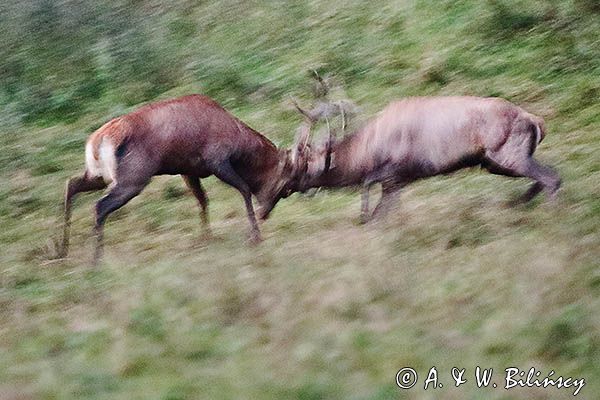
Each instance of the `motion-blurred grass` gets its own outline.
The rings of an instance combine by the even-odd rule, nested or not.
[[[427,1],[179,2],[171,7],[157,1],[120,1],[112,2],[27,0],[0,3],[0,357],[0,398],[83,399],[280,399],[396,399],[571,398],[571,389],[477,389],[473,380],[459,388],[451,388],[450,367],[493,367],[497,375],[510,365],[587,379],[580,398],[593,398],[600,390],[600,134],[600,11],[595,0],[547,1],[487,0]],[[110,218],[106,232],[106,262],[99,270],[90,270],[92,206],[100,193],[80,197],[75,208],[71,258],[49,263],[57,234],[64,180],[83,168],[83,146],[86,136],[111,117],[127,112],[143,102],[194,92],[206,93],[283,147],[291,142],[300,118],[286,105],[291,94],[310,102],[310,68],[332,76],[338,88],[331,96],[348,96],[361,105],[363,121],[395,97],[422,94],[463,94],[502,96],[547,119],[548,133],[536,156],[557,168],[565,181],[556,206],[539,199],[529,206],[508,209],[504,204],[527,188],[526,180],[509,180],[472,170],[411,185],[403,194],[399,210],[378,226],[357,226],[359,195],[351,191],[322,191],[310,199],[296,195],[282,202],[262,228],[266,241],[256,248],[246,245],[247,224],[240,194],[212,178],[206,180],[214,238],[202,241],[197,206],[178,178],[157,177],[144,193]],[[393,382],[397,369],[410,365],[423,375],[434,364],[440,371],[444,389],[400,391]]]

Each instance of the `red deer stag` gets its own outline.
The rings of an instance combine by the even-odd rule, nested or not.
[[[146,105],[133,112],[109,121],[89,137],[86,146],[86,168],[84,173],[67,181],[64,202],[64,224],[63,241],[60,256],[65,257],[68,251],[71,210],[73,198],[77,193],[99,190],[109,187],[109,192],[97,202],[95,209],[95,228],[96,242],[94,256],[94,265],[100,259],[103,248],[103,226],[108,215],[121,207],[143,190],[153,176],[161,174],[180,174],[199,203],[203,226],[208,232],[207,198],[199,179],[213,175],[235,188],[242,194],[251,228],[250,241],[257,242],[261,240],[260,233],[252,203],[252,195],[255,195],[260,207],[258,211],[258,219],[266,219],[278,200],[290,194],[289,186],[301,171],[298,166],[307,164],[298,147],[292,150],[279,149],[269,140],[236,118],[210,98],[198,94]]]
[[[293,189],[303,191],[315,187],[337,187],[358,185],[362,186],[361,222],[385,215],[402,187],[418,179],[451,172],[462,168],[480,165],[492,173],[513,177],[529,177],[535,182],[519,201],[527,202],[544,189],[551,200],[555,198],[561,182],[557,173],[549,167],[539,164],[532,156],[545,134],[543,119],[527,112],[506,100],[495,98],[463,97],[418,97],[404,99],[392,103],[361,129],[337,141],[331,134],[327,143],[307,148],[308,166]],[[296,105],[307,120],[303,126],[300,140],[308,143],[311,125],[321,118],[321,107],[307,112]],[[376,183],[382,183],[382,198],[369,216],[369,188]]]

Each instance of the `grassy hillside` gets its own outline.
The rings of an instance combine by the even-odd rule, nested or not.
[[[390,399],[570,399],[574,389],[502,389],[504,368],[515,367],[586,379],[580,398],[592,399],[600,390],[600,9],[595,0],[377,1],[318,2],[184,1],[171,6],[152,0],[110,2],[109,6],[90,1],[33,1],[0,3],[0,384],[0,399]],[[547,204],[542,197],[526,207],[508,208],[505,203],[525,191],[530,182],[502,178],[474,170],[415,183],[404,191],[398,209],[383,224],[358,226],[359,194],[351,190],[321,191],[311,198],[295,195],[281,202],[262,228],[265,240],[258,248],[246,245],[247,223],[240,194],[213,178],[206,179],[214,238],[202,239],[196,203],[178,177],[157,177],[140,196],[108,219],[104,266],[90,270],[92,208],[100,193],[79,197],[73,215],[72,252],[67,260],[52,261],[65,179],[83,169],[85,138],[102,123],[145,102],[192,92],[206,93],[282,147],[290,144],[300,119],[288,105],[289,95],[311,101],[310,69],[332,77],[336,85],[332,97],[350,97],[363,108],[359,120],[366,120],[394,98],[420,94],[467,94],[504,97],[545,118],[549,131],[536,156],[559,171],[564,182],[557,204]],[[404,391],[395,386],[396,371],[408,365],[419,371],[419,385]],[[493,368],[498,388],[477,389],[473,375],[474,367]],[[437,366],[444,388],[423,390],[423,380],[431,366]],[[467,383],[455,389],[449,373],[452,367],[466,368]]]

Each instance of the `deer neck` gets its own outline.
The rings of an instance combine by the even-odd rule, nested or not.
[[[331,165],[329,170],[318,177],[314,187],[336,187],[351,186],[361,184],[363,179],[364,171],[360,164],[354,150],[354,136],[348,136],[333,146],[331,158]]]

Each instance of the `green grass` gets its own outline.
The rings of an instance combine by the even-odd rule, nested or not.
[[[600,21],[594,1],[525,1],[279,2],[259,3],[232,1],[166,7],[138,1],[121,17],[108,18],[110,9],[83,2],[70,14],[77,25],[90,12],[93,18],[67,39],[61,21],[39,34],[2,32],[0,151],[0,399],[16,399],[20,393],[35,399],[432,399],[572,398],[572,389],[476,389],[472,373],[476,365],[494,369],[500,387],[502,370],[513,366],[587,379],[579,398],[592,398],[600,389],[600,111]],[[556,205],[540,200],[512,209],[504,204],[526,190],[529,183],[470,170],[409,185],[391,217],[379,225],[358,226],[359,194],[351,190],[321,191],[313,197],[295,195],[281,202],[261,228],[265,241],[255,248],[246,243],[248,227],[240,194],[213,178],[205,179],[214,238],[202,240],[198,208],[178,177],[157,177],[140,196],[111,216],[107,224],[105,263],[97,270],[90,269],[92,208],[100,193],[78,197],[73,216],[71,255],[66,260],[50,261],[60,229],[61,203],[65,179],[83,169],[85,137],[111,117],[127,112],[141,102],[193,92],[206,92],[282,147],[290,144],[300,120],[287,103],[292,94],[309,103],[312,67],[334,78],[333,97],[349,96],[360,104],[362,122],[396,97],[429,94],[472,94],[504,97],[547,119],[548,135],[536,153],[539,160],[556,167],[565,182]],[[419,385],[405,392],[395,386],[395,372],[408,365],[419,371]],[[445,388],[425,391],[422,387],[428,369],[436,365]],[[22,16],[7,3],[2,23],[18,32]],[[466,368],[468,383],[454,389],[449,373],[452,367]]]

